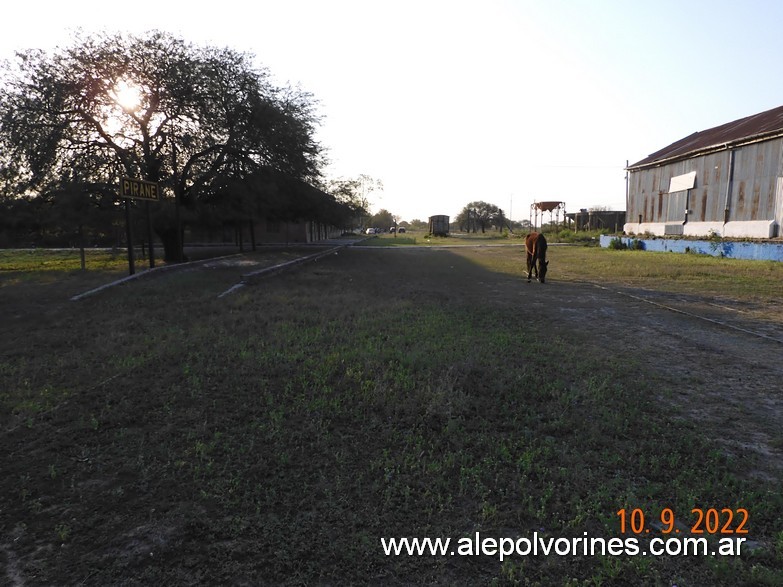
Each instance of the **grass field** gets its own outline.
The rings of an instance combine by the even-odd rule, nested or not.
[[[754,462],[725,455],[702,429],[654,398],[667,395],[665,374],[651,373],[633,347],[616,356],[592,345],[583,331],[552,331],[545,316],[517,304],[519,287],[550,287],[523,284],[520,248],[424,250],[403,246],[345,251],[219,298],[242,272],[233,266],[175,272],[117,287],[77,303],[68,298],[122,273],[126,267],[99,264],[86,273],[63,261],[61,267],[13,265],[0,256],[0,305],[4,321],[0,355],[0,564],[10,584],[479,585],[783,585],[783,505],[779,479],[752,478]],[[740,557],[542,556],[385,556],[381,537],[504,538],[621,537],[618,510],[641,508],[651,517],[667,507],[678,513],[682,529],[692,526],[691,509],[706,506],[749,510],[752,548]],[[550,279],[660,288],[682,292],[710,291],[780,307],[781,264],[576,247],[552,247]]]

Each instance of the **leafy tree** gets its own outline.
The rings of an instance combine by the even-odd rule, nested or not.
[[[482,201],[475,201],[466,205],[456,218],[455,221],[461,230],[469,232],[477,232],[479,228],[483,234],[487,228],[495,227],[500,231],[505,223],[505,216],[503,210],[495,205]]]
[[[407,224],[411,230],[415,230],[426,231],[428,228],[428,222],[420,219],[413,219]]]
[[[391,227],[395,225],[395,218],[392,213],[385,209],[382,209],[370,218],[370,225],[374,227],[383,229],[384,231],[388,231]]]
[[[183,259],[180,228],[183,213],[193,220],[201,203],[215,204],[217,195],[264,170],[302,182],[317,182],[322,164],[321,148],[314,138],[317,121],[312,96],[295,88],[274,86],[267,71],[253,67],[250,56],[227,49],[194,46],[166,33],[154,31],[142,37],[103,34],[93,38],[77,38],[73,46],[49,54],[35,50],[19,53],[15,69],[7,68],[0,83],[0,193],[17,195],[56,194],[68,169],[79,168],[79,179],[92,194],[115,193],[122,175],[159,182],[168,189],[165,200],[154,205],[156,231],[163,241],[168,261]],[[228,216],[241,215],[264,208],[259,202],[271,194],[251,186],[230,197]]]
[[[530,231],[533,229],[533,225],[531,221],[529,219],[525,219],[515,223],[519,228],[520,230],[525,231]]]
[[[329,180],[325,186],[325,190],[333,196],[336,200],[344,205],[350,210],[347,228],[360,227],[364,225],[364,220],[370,216],[369,207],[369,202],[366,196],[367,190],[365,184],[366,180],[361,179],[369,176],[360,175],[359,178],[340,178]]]

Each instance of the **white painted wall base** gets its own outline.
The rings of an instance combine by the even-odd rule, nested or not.
[[[767,239],[777,236],[777,224],[773,221],[766,220],[764,221],[732,221],[727,223],[715,222],[691,222],[683,224],[683,236],[708,237],[712,231],[722,237],[731,238],[758,238]],[[657,236],[665,236],[665,226],[672,223],[626,223],[623,228],[626,234],[640,235],[649,234]]]
[[[626,223],[624,226],[624,232],[627,234],[639,235],[650,234],[657,236],[663,236],[664,234],[666,223]]]
[[[724,227],[724,222],[688,222],[684,224],[684,230],[683,232],[684,236],[706,237],[710,236],[711,232],[721,235]]]
[[[776,236],[776,223],[773,221],[734,221],[726,223],[722,236],[734,238],[771,238]]]

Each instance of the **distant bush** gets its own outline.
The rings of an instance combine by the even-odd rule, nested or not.
[[[616,237],[612,239],[611,238],[608,248],[614,250],[645,250],[645,246],[643,241],[635,238],[626,243],[621,237]]]
[[[574,231],[570,229],[563,229],[553,234],[546,233],[546,235],[549,240],[553,242],[557,242],[589,245],[594,244],[598,244],[601,235],[607,233],[607,230],[582,231]]]

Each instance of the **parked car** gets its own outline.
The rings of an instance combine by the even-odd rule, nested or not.
[[[405,227],[399,227],[397,230],[398,233],[405,233],[406,231]]]

